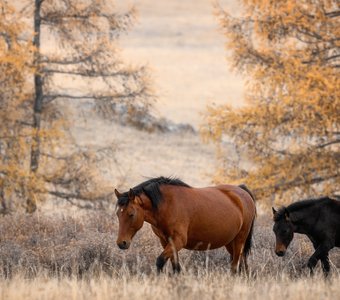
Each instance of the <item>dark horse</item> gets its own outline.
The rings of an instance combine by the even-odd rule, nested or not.
[[[273,230],[276,236],[276,247],[275,251],[278,256],[283,256],[286,250],[293,238],[294,233],[301,233],[307,235],[313,244],[315,251],[309,259],[308,264],[311,274],[319,259],[321,260],[323,271],[326,276],[329,274],[330,268],[328,253],[333,247],[340,247],[340,201],[329,197],[324,197],[316,199],[310,199],[293,203],[287,207],[283,207],[276,211],[273,207],[273,215],[274,223]]]
[[[252,232],[255,215],[255,204],[250,192],[245,186],[221,185],[215,187],[193,188],[178,179],[158,177],[146,181],[124,193],[115,192],[118,199],[117,208],[117,214],[119,221],[119,231],[117,241],[118,246],[122,249],[128,249],[133,237],[142,226],[145,221],[151,224],[153,232],[157,235],[164,249],[156,261],[157,270],[160,272],[169,258],[170,258],[174,272],[179,272],[178,251],[183,248],[195,250],[202,250],[213,249],[225,246],[232,258],[232,272],[238,272],[240,261],[247,271],[247,264],[246,259],[251,247]]]

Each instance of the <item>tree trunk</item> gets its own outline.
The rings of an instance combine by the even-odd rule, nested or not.
[[[31,150],[31,155],[30,168],[31,172],[36,173],[38,169],[39,165],[40,147],[40,132],[41,118],[43,99],[43,79],[41,75],[39,67],[40,49],[41,22],[40,10],[41,8],[42,0],[35,0],[34,21],[34,35],[33,44],[35,47],[34,64],[36,68],[34,76],[34,85],[35,95],[33,109],[33,124],[34,132]],[[34,212],[36,209],[36,201],[31,195],[27,200],[27,206],[26,208],[27,212]]]
[[[4,192],[1,188],[0,191],[0,201],[1,205],[0,210],[0,214],[6,215],[5,214],[9,213],[9,212],[6,201],[5,200]]]

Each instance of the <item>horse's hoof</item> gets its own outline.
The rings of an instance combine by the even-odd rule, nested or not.
[[[161,255],[157,258],[156,263],[156,265],[158,274],[160,274],[161,273],[166,262],[166,260],[164,256],[162,255]]]
[[[173,273],[175,274],[179,274],[181,272],[181,268],[180,264],[177,264],[173,265]]]

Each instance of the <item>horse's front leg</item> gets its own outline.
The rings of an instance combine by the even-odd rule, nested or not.
[[[313,274],[313,271],[319,259],[323,260],[322,261],[323,267],[325,274],[325,275],[329,272],[329,268],[328,253],[333,247],[333,245],[329,240],[318,245],[314,245],[315,249],[315,251],[311,257],[309,258],[308,263],[307,265],[310,270],[311,274]]]
[[[178,262],[178,260],[176,263],[174,256],[173,256],[171,257],[170,257],[173,270],[174,273],[179,273],[180,271],[180,266]],[[159,237],[161,244],[163,248],[164,249],[165,249],[168,243],[163,237]]]
[[[329,260],[328,253],[322,257],[321,258],[322,268],[325,276],[328,277],[328,276],[330,272],[330,264]]]
[[[185,245],[186,244],[186,240],[183,236],[179,235],[175,235],[168,238],[168,242],[164,248],[163,252],[160,255],[157,259],[156,264],[158,273],[159,273],[163,270],[164,266],[170,257],[171,261],[174,272],[180,272],[180,266],[178,258],[178,251],[182,249]]]

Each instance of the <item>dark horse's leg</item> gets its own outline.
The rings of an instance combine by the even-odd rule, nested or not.
[[[320,255],[320,259],[322,264],[322,268],[325,276],[327,277],[329,275],[330,269],[330,265],[329,261],[328,252],[325,253],[327,254]],[[313,247],[314,245],[315,250],[317,250],[319,246],[319,244],[315,242],[313,242]],[[311,273],[313,273],[313,270],[311,270]],[[314,267],[316,264],[315,262],[315,264]]]
[[[162,271],[165,264],[170,257],[172,264],[172,265],[174,272],[180,272],[180,267],[178,257],[178,251],[183,248],[186,242],[184,238],[180,236],[176,235],[178,236],[171,237],[169,238],[169,242],[165,245],[164,250],[158,258],[157,257],[156,263],[158,274]]]
[[[313,274],[313,270],[315,267],[320,258],[322,263],[324,274],[327,276],[329,272],[330,268],[328,256],[328,251],[334,247],[333,243],[329,240],[326,241],[320,244],[313,243],[314,245],[315,251],[311,257],[309,258],[307,266],[309,267],[311,274]]]
[[[321,256],[322,267],[324,274],[327,277],[329,275],[330,271],[330,265],[329,261],[328,252],[327,254],[322,257]]]

